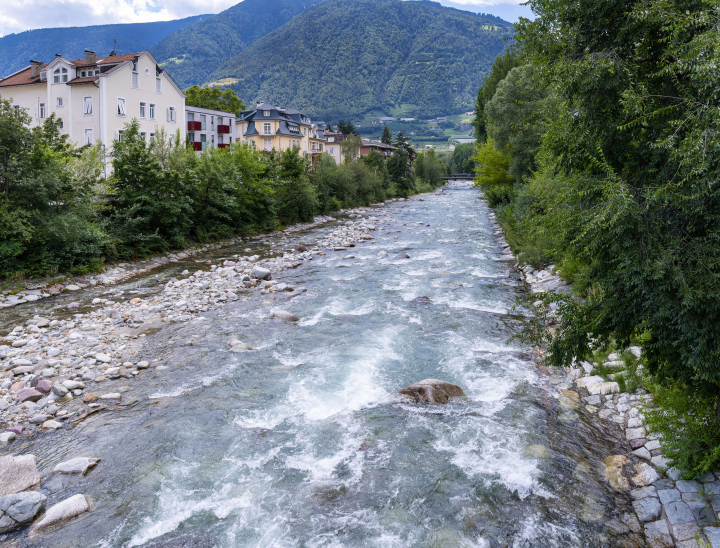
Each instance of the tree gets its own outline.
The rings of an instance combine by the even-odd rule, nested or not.
[[[472,123],[477,141],[481,144],[487,137],[487,122],[485,112],[485,106],[494,96],[498,85],[514,67],[518,66],[522,63],[520,57],[514,48],[509,47],[502,54],[497,56],[489,72],[483,79],[481,87],[479,88],[475,104],[475,116]]]
[[[406,196],[416,191],[414,179],[411,167],[411,161],[406,151],[400,147],[387,161],[387,169],[389,179],[396,189],[399,194]]]
[[[383,132],[381,138],[381,142],[387,145],[392,145],[393,140],[391,131],[387,125],[385,125],[383,129]]]
[[[476,184],[480,186],[487,185],[511,185],[515,180],[509,172],[510,161],[502,152],[497,149],[492,139],[488,139],[487,141],[479,146],[473,159],[474,160],[476,176],[475,178]]]
[[[345,135],[359,135],[355,128],[354,124],[350,121],[346,122],[341,119],[338,123],[337,127],[339,132]]]
[[[476,143],[464,143],[466,144],[457,145],[452,154],[451,166],[454,170],[455,173],[472,173],[475,166],[473,157],[476,151]]]
[[[349,134],[344,140],[340,142],[343,160],[351,162],[356,160],[360,155],[360,149],[362,145],[362,139],[359,135]]]
[[[552,363],[566,363],[614,337],[620,346],[627,346],[633,336],[642,335],[647,369],[663,382],[673,383],[697,395],[717,398],[714,428],[720,428],[720,248],[720,141],[715,130],[720,124],[718,103],[720,48],[720,14],[718,0],[668,2],[652,0],[640,7],[618,0],[581,0],[573,4],[548,0],[529,1],[538,18],[533,21],[522,19],[515,28],[520,47],[537,66],[545,67],[545,75],[565,107],[550,128],[543,144],[563,171],[577,174],[572,190],[580,207],[573,213],[582,219],[582,230],[573,235],[569,251],[586,266],[596,288],[586,301],[566,300],[559,309],[564,319],[555,338],[549,339]]]
[[[236,92],[229,88],[223,90],[218,87],[202,87],[195,85],[186,90],[186,105],[222,111],[235,114],[237,117],[246,107],[245,103],[238,97]]]
[[[396,138],[395,146],[399,149],[403,150],[409,159],[410,163],[412,163],[416,156],[416,151],[405,137],[403,132],[399,131]]]

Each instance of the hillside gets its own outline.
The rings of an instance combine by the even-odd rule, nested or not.
[[[511,34],[510,24],[502,25],[472,13],[444,7],[432,2],[405,2],[398,0],[328,0],[306,10],[287,24],[254,43],[211,75],[207,82],[230,85],[249,104],[260,98],[306,111],[314,117],[331,118],[361,114],[375,108],[421,116],[433,116],[472,109],[479,85],[497,54],[506,46],[502,38]]]
[[[117,50],[122,53],[148,50],[160,40],[187,26],[212,16],[207,14],[171,21],[143,23],[100,25],[92,26],[37,29],[9,35],[0,38],[0,75],[6,76],[28,65],[31,58],[48,62],[58,53],[72,59],[83,58],[85,48],[93,49],[100,55],[106,54],[113,50],[114,40],[118,39]]]
[[[169,71],[175,81],[183,88],[196,84],[202,84],[212,72],[260,38],[283,25],[310,6],[317,4],[320,0],[245,0],[214,16],[178,31],[164,39],[154,46],[151,51],[163,68]]]

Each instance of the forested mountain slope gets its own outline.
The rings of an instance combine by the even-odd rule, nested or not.
[[[178,20],[146,23],[99,25],[93,26],[37,29],[9,35],[0,38],[0,76],[6,76],[28,65],[31,59],[49,62],[58,52],[71,60],[84,57],[85,48],[93,49],[100,55],[106,55],[114,48],[114,40],[118,40],[116,49],[123,54],[149,49],[160,40],[183,28],[213,16],[209,15],[199,15]]]
[[[287,24],[254,43],[211,75],[206,81],[230,85],[249,104],[258,99],[265,99],[306,111],[316,117],[344,116],[361,114],[375,108],[429,116],[472,109],[477,89],[495,57],[506,46],[502,38],[511,35],[511,26],[488,20],[480,15],[444,7],[432,2],[405,2],[398,0],[328,0],[306,10]]]
[[[184,28],[165,38],[150,50],[164,69],[168,71],[181,88],[203,83],[212,72],[260,38],[283,25],[310,6],[317,4],[320,0],[245,0],[218,14],[189,27]]]

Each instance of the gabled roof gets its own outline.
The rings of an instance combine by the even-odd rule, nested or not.
[[[45,83],[40,81],[39,70],[38,72],[38,76],[32,77],[31,74],[31,66],[29,66],[5,78],[0,80],[0,87],[24,85]],[[45,65],[44,64],[40,70],[44,70]]]

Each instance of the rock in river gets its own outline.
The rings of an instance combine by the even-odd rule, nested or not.
[[[436,403],[445,404],[453,400],[466,397],[463,391],[459,386],[447,382],[435,379],[426,379],[402,389],[399,393],[404,399],[409,400],[414,403]]]
[[[271,279],[271,271],[267,269],[260,267],[256,267],[252,269],[251,274],[252,277],[261,280],[267,280]]]
[[[47,497],[41,493],[30,491],[13,494],[0,497],[0,534],[9,532],[25,524],[30,522],[44,509]]]
[[[88,470],[96,465],[101,459],[97,458],[79,457],[61,463],[55,466],[54,472],[68,474],[79,474],[84,475]]]
[[[272,317],[281,320],[285,321],[296,322],[300,319],[295,315],[283,310],[274,310],[272,313]]]
[[[36,467],[34,455],[21,455],[16,457],[9,455],[0,458],[0,497],[32,489],[40,485],[41,478]]]
[[[35,531],[48,527],[77,516],[89,510],[89,505],[86,497],[81,494],[77,494],[54,505],[48,509],[43,518],[33,529]]]
[[[395,258],[402,259],[408,259],[411,257],[406,253],[398,253]]]

